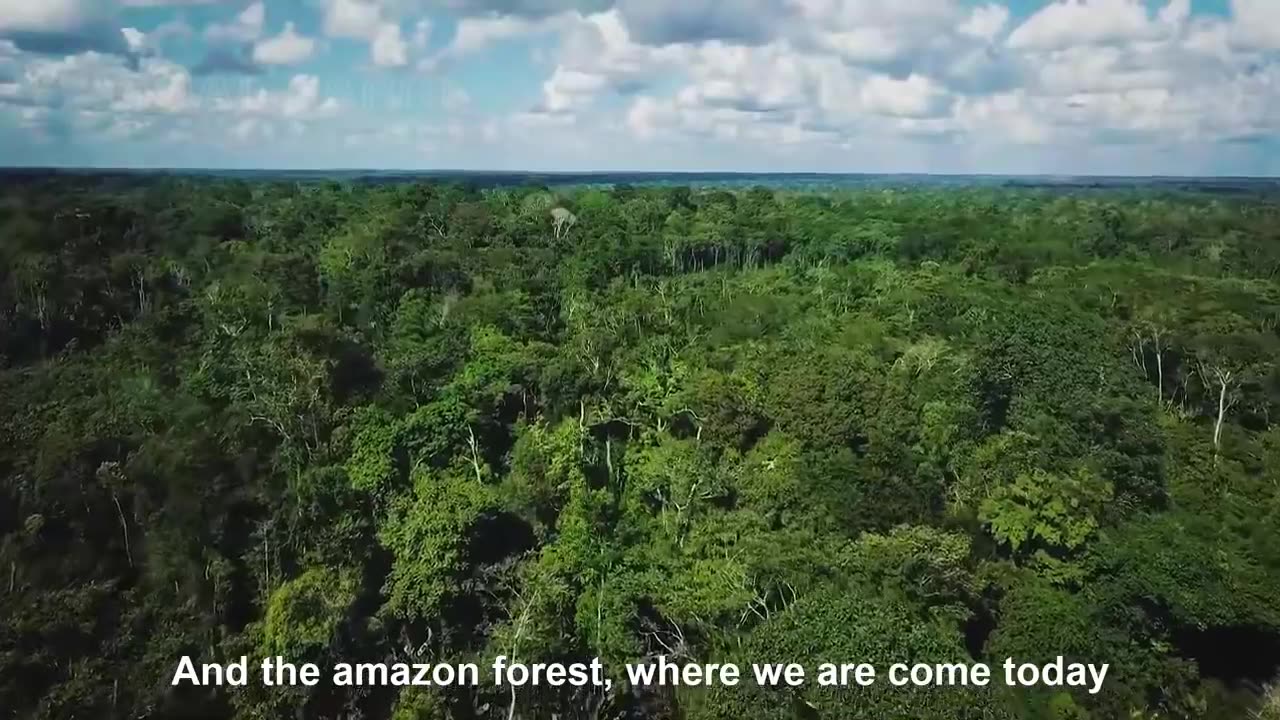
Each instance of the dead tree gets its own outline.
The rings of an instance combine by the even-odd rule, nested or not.
[[[1233,392],[1238,383],[1237,373],[1220,365],[1211,365],[1202,361],[1199,365],[1199,372],[1202,382],[1207,389],[1217,389],[1217,405],[1213,436],[1214,452],[1214,461],[1216,466],[1220,452],[1221,434],[1226,413],[1236,404],[1237,400]]]
[[[1145,332],[1135,330],[1133,343],[1131,350],[1135,363],[1143,372],[1146,379],[1150,380],[1151,370],[1147,364],[1148,343],[1150,343],[1151,351],[1155,361],[1155,372],[1157,383],[1157,396],[1159,405],[1164,406],[1164,356],[1169,349],[1164,330],[1157,327],[1151,327]]]
[[[484,481],[478,451],[478,444],[472,427],[470,423],[467,424],[468,434],[468,444],[470,452],[470,461],[473,467],[477,482],[483,484]]]
[[[568,232],[576,223],[577,219],[575,215],[564,207],[558,207],[551,210],[555,238],[560,239],[566,236]]]

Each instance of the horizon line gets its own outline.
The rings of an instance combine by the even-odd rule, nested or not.
[[[1280,175],[1195,175],[1088,173],[1050,173],[875,171],[764,170],[635,170],[613,169],[576,170],[423,168],[333,167],[315,168],[263,167],[205,167],[191,166],[157,167],[45,165],[0,165],[0,173],[55,172],[110,173],[232,173],[236,172],[259,173],[371,173],[406,174],[592,176],[597,175],[625,175],[648,176],[670,175],[699,176],[786,176],[865,177],[889,176],[906,177],[1082,179],[1224,180],[1280,181]]]

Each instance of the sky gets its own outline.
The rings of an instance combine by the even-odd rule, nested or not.
[[[1280,0],[0,0],[0,165],[171,168],[211,168],[729,171],[1280,176]]]

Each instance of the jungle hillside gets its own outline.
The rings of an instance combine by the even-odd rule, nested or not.
[[[444,182],[287,182],[225,178],[28,175],[0,182],[0,716],[17,719],[710,720],[870,719],[1209,720],[1280,717],[1280,394],[1280,198],[1275,193],[1213,194],[1151,189],[897,188],[484,187]],[[281,655],[297,663],[584,662],[845,662],[1078,661],[1112,666],[1100,693],[1074,688],[700,688],[584,687],[171,687],[175,664],[184,654],[208,663]]]

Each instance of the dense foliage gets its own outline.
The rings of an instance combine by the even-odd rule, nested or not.
[[[980,189],[819,194],[632,188],[482,190],[436,184],[360,185],[28,178],[4,188],[0,219],[0,708],[20,718],[894,718],[1275,718],[1280,696],[1266,694],[1280,664],[1280,426],[1280,206],[1274,199]],[[177,658],[209,662],[282,655],[297,662],[586,661],[599,655],[611,668],[663,655],[687,662],[1051,661],[1111,663],[1104,691],[1009,688],[834,692],[829,688],[641,689],[563,689],[169,688]]]

